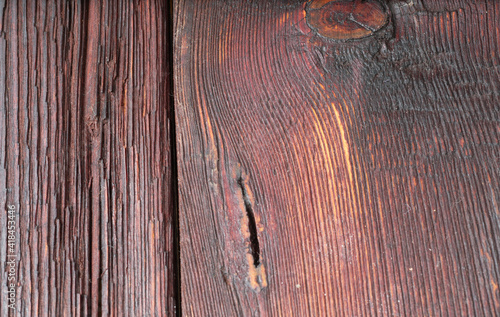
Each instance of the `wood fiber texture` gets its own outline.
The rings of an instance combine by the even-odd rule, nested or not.
[[[164,1],[0,1],[0,124],[0,205],[3,210],[13,203],[18,211],[17,238],[17,274],[16,278],[17,312],[10,315],[33,316],[149,316],[172,315],[174,310],[172,203],[170,135],[169,25],[168,4]],[[7,317],[6,284],[6,211],[0,214],[0,253],[1,289],[0,314]]]
[[[182,312],[187,316],[458,316],[491,316],[500,314],[499,274],[500,212],[500,28],[500,0],[421,0],[381,2],[390,14],[387,25],[356,41],[332,32],[334,38],[325,37],[311,29],[306,17],[306,1],[177,0],[174,12],[174,61],[180,229]]]

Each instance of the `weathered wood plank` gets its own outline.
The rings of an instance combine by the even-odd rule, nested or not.
[[[85,315],[144,316],[172,315],[174,311],[173,235],[172,231],[173,197],[171,182],[169,67],[170,55],[168,1],[0,1],[0,190],[0,205],[2,209],[0,224],[1,315],[6,316],[9,311],[5,295],[7,291],[7,205],[15,205],[18,212],[16,227],[16,263],[15,288],[17,296],[16,312],[23,316],[68,316]]]
[[[500,2],[486,0],[384,1],[370,24],[359,24],[366,17],[349,13],[354,10],[325,1],[211,1],[177,0],[175,12],[175,88],[179,185],[182,309],[185,316],[291,316],[454,315],[473,316],[499,315],[500,172],[499,149],[500,123],[500,54]],[[311,23],[310,10],[331,10]],[[332,31],[334,25],[356,20],[340,31]],[[374,5],[376,1],[354,1],[360,5]],[[356,36],[342,33],[360,29]]]

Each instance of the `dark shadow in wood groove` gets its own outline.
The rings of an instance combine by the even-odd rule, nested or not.
[[[182,316],[181,291],[180,235],[179,224],[179,207],[178,200],[179,194],[177,181],[178,177],[177,159],[176,134],[174,86],[174,50],[173,46],[174,40],[173,34],[174,26],[174,5],[172,0],[168,4],[165,15],[169,22],[167,25],[167,41],[168,63],[167,67],[168,85],[168,94],[167,99],[169,103],[168,121],[170,132],[170,155],[171,175],[170,179],[171,185],[172,212],[173,242],[172,250],[173,258],[173,268],[174,272],[173,277],[174,298],[175,312],[176,316]]]

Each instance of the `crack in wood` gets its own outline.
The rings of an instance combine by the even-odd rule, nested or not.
[[[258,233],[257,222],[253,208],[253,201],[251,192],[246,183],[244,174],[241,170],[237,178],[237,184],[241,194],[241,198],[243,202],[244,213],[241,225],[241,229],[243,236],[247,239],[246,246],[246,261],[247,259],[249,269],[248,274],[248,282],[250,286],[254,291],[258,292],[267,286],[265,268],[262,262],[260,245],[258,237]]]
[[[257,231],[255,216],[253,211],[252,204],[243,178],[241,174],[237,181],[239,187],[241,191],[248,223],[248,227],[250,238],[249,237],[250,243],[250,247],[251,253],[253,260],[253,265],[256,267],[260,265],[260,249]]]

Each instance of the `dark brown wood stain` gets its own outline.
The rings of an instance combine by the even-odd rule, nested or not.
[[[34,316],[377,316],[494,316],[500,314],[499,274],[500,202],[500,2],[491,0],[310,0],[239,0],[23,1],[8,0],[0,6],[0,205],[0,254],[1,288],[0,313],[7,316],[7,209],[14,204],[18,212],[16,274],[17,312],[9,315]]]
[[[314,30],[307,16],[316,2],[319,8],[346,10],[347,1],[207,1],[178,0],[176,8],[175,79],[180,230],[182,306],[185,316],[416,316],[437,315],[490,316],[499,314],[499,213],[500,189],[499,148],[500,122],[499,40],[500,2],[455,0],[379,2],[387,13],[387,23],[369,19],[361,37],[359,23],[330,34],[321,34],[321,24]],[[251,204],[259,246],[259,266],[253,262],[247,213]],[[342,23],[342,16],[330,15],[319,22]],[[243,173],[249,198],[243,198],[239,179]],[[350,1],[362,5],[378,5],[375,1]]]
[[[0,7],[0,186],[0,205],[2,209],[8,204],[15,204],[19,211],[18,228],[17,307],[21,316],[72,316],[81,315],[148,316],[173,315],[175,307],[173,236],[172,220],[173,210],[170,140],[170,81],[169,66],[171,47],[166,35],[170,32],[168,3],[161,1],[6,1]],[[6,219],[2,211],[0,249],[2,256],[0,271],[5,272]],[[7,316],[6,281],[2,273],[1,316]]]

